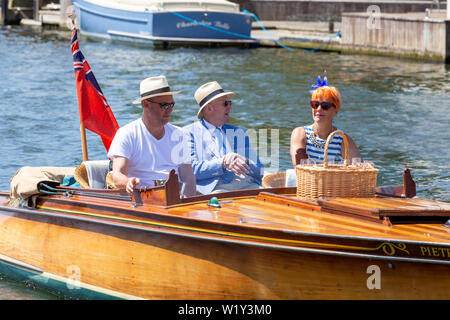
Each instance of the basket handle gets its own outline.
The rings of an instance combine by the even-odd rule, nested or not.
[[[339,130],[336,130],[331,133],[330,134],[327,139],[324,150],[324,159],[323,163],[324,167],[327,167],[328,166],[327,159],[328,147],[332,139],[335,134],[341,134],[341,135],[343,138],[345,148],[344,161],[344,165],[347,166],[348,166],[349,158],[348,145],[348,141],[346,136],[343,132]]]

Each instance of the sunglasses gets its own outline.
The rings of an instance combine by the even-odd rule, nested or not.
[[[167,110],[174,107],[175,103],[176,102],[169,103],[165,102],[161,103],[156,102],[149,99],[150,102],[153,103],[154,103],[159,105],[161,109]]]
[[[232,105],[232,101],[228,100],[227,101],[223,101],[223,106],[226,107],[231,106]]]
[[[320,104],[322,107],[322,109],[327,110],[332,107],[334,107],[336,106],[332,103],[326,102],[314,101],[310,101],[310,105],[312,109],[317,109],[319,106]]]

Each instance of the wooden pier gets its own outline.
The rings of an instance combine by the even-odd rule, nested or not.
[[[417,1],[398,1],[386,0],[382,1],[354,0],[334,1],[314,0],[310,1],[302,0],[289,1],[285,0],[234,0],[240,3],[241,8],[252,12],[261,20],[261,24],[269,30],[265,32],[256,23],[252,36],[259,39],[262,46],[277,46],[281,44],[293,48],[299,48],[314,51],[331,51],[343,53],[350,53],[394,56],[418,59],[423,59],[450,63],[450,10],[446,10],[446,2],[441,0]]]
[[[374,5],[378,7],[381,13],[388,13],[399,14],[411,12],[424,12],[427,8],[431,10],[446,9],[446,0],[231,0],[240,4],[241,10],[247,10],[256,14],[260,20],[269,20],[274,21],[278,20],[289,21],[311,21],[315,22],[322,21],[341,21],[342,13],[355,12],[367,12],[368,8]]]
[[[430,10],[429,13],[423,12],[396,14],[380,14],[376,21],[365,12],[342,13],[342,22],[334,22],[332,30],[328,22],[267,21],[260,21],[267,31],[262,30],[260,26],[255,24],[252,36],[258,39],[261,46],[275,46],[284,45],[291,48],[297,48],[312,51],[329,51],[350,54],[365,54],[429,60],[441,62],[450,63],[450,18],[446,17],[448,13],[444,10]]]

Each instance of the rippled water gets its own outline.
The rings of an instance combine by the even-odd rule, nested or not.
[[[402,184],[402,169],[410,167],[421,197],[450,202],[450,96],[450,73],[448,65],[381,57],[312,53],[296,50],[290,51],[280,48],[261,48],[253,50],[230,48],[180,48],[168,50],[160,50],[107,43],[89,41],[81,37],[80,45],[118,121],[121,126],[139,117],[141,109],[131,103],[138,95],[139,82],[150,75],[165,74],[172,88],[183,90],[176,98],[176,105],[171,122],[182,127],[196,119],[197,108],[193,95],[197,87],[208,81],[217,80],[226,89],[238,93],[233,100],[232,123],[254,129],[272,129],[278,129],[280,146],[279,170],[290,168],[289,144],[290,134],[294,127],[312,123],[311,111],[308,105],[310,85],[317,75],[327,70],[329,83],[338,87],[342,95],[343,105],[335,125],[353,137],[365,159],[373,161],[380,170],[378,185]],[[10,177],[22,166],[77,166],[82,160],[76,92],[70,47],[70,32],[44,30],[20,27],[0,27],[0,110],[2,114],[0,129],[1,142],[0,190],[8,190]],[[89,159],[105,159],[105,151],[98,137],[88,132]],[[5,285],[0,279],[0,299],[11,297],[5,290]],[[15,299],[27,299],[19,290]],[[36,299],[45,298],[36,292]]]
[[[0,276],[0,300],[57,300],[57,297],[48,293],[32,288],[20,283],[14,282],[8,279],[4,279]]]

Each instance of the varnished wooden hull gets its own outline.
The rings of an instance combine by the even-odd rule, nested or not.
[[[208,209],[204,203],[176,207],[169,210],[155,208],[147,213],[144,207],[139,215],[127,205],[117,209],[114,215],[109,214],[114,201],[79,206],[62,199],[55,201],[49,199],[40,202],[37,210],[3,206],[0,212],[0,261],[28,272],[30,278],[47,275],[51,281],[40,280],[39,285],[49,289],[65,290],[65,296],[84,297],[139,299],[410,299],[450,299],[450,260],[446,254],[450,247],[444,236],[439,242],[439,234],[430,242],[424,237],[415,240],[390,237],[348,236],[306,232],[292,228],[248,228],[245,224],[213,223],[204,217],[220,214],[220,210]],[[266,204],[275,216],[287,215],[287,211],[296,209]],[[180,213],[189,209],[202,219],[188,219]],[[308,221],[299,211],[297,221]],[[251,217],[250,207],[243,199],[245,207]],[[433,247],[440,254],[433,257]],[[54,284],[57,279],[60,284],[55,288]],[[377,224],[379,231],[385,226]],[[434,224],[430,230],[439,228]]]

